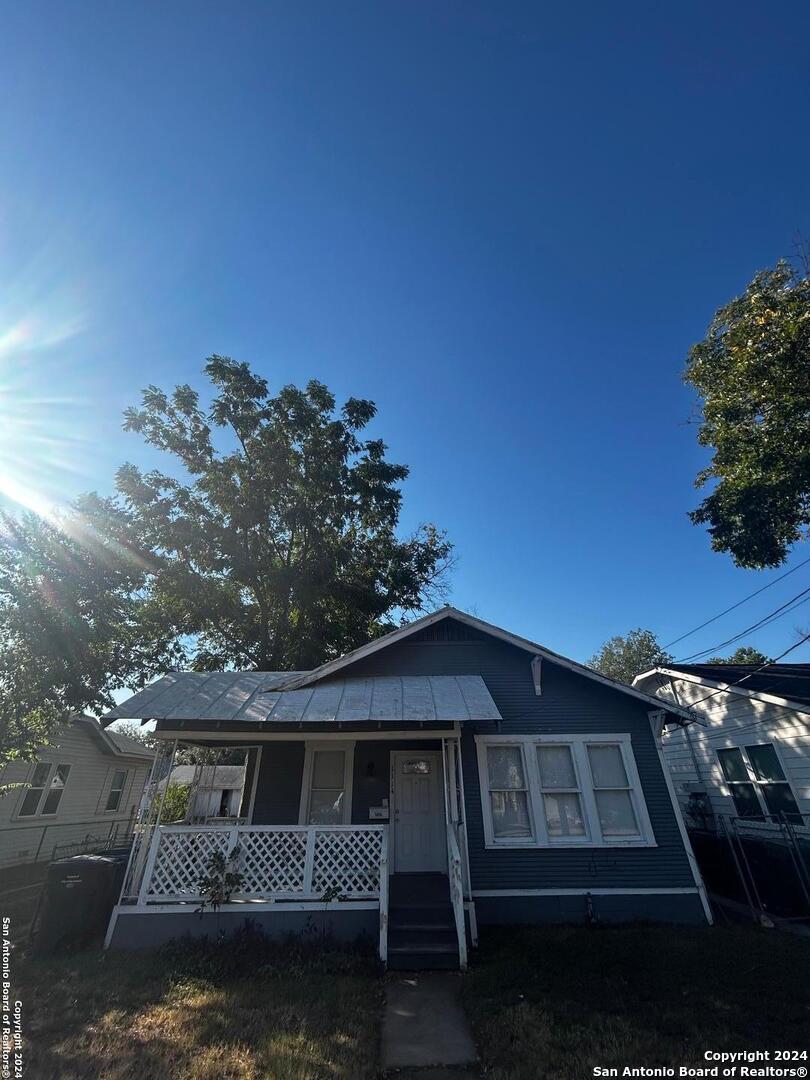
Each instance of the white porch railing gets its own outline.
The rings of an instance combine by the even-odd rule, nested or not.
[[[219,826],[172,825],[155,828],[147,850],[138,852],[121,900],[136,899],[139,905],[200,901],[199,880],[206,873],[211,855],[218,852],[226,856],[239,847],[232,867],[242,875],[242,882],[230,897],[232,901],[290,900],[305,901],[379,899],[387,851],[386,826]]]
[[[454,823],[449,821],[446,823],[447,843],[448,873],[450,893],[458,942],[459,966],[464,971],[467,966],[467,945],[464,903],[464,895],[462,861]]]

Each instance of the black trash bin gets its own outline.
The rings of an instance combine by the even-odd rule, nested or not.
[[[43,899],[40,927],[36,939],[36,950],[47,952],[63,947],[81,947],[102,936],[105,932],[113,907],[118,899],[126,866],[126,857],[122,854],[82,855],[56,861],[49,866]]]

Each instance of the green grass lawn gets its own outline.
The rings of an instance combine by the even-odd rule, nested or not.
[[[555,1080],[582,1080],[593,1075],[593,1066],[707,1065],[702,1059],[705,1050],[776,1049],[807,1049],[810,1044],[810,940],[752,928],[680,929],[656,927],[574,929],[570,928],[486,930],[463,985],[463,996],[487,1077],[497,1080],[549,1077]]]
[[[13,996],[22,999],[24,1009],[26,1077],[39,1080],[85,1078],[112,1080],[230,1080],[342,1078],[361,1080],[377,1076],[381,981],[373,958],[297,946],[273,947],[250,941],[235,945],[133,954],[89,952],[70,957],[15,958]]]

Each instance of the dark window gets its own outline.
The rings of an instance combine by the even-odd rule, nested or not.
[[[744,817],[763,817],[767,814],[776,816],[787,814],[794,820],[802,822],[797,804],[773,744],[757,744],[738,748],[718,750],[718,758],[738,815]]]
[[[70,771],[71,766],[67,764],[58,764],[51,780],[44,804],[41,811],[42,815],[54,815],[57,813]]]
[[[120,804],[126,780],[127,774],[125,770],[116,770],[113,777],[105,808],[105,812],[114,811],[118,809]]]
[[[49,764],[40,763],[36,765],[30,785],[26,792],[18,816],[32,816],[36,814],[51,768]]]

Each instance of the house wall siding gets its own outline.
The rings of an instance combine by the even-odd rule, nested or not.
[[[528,652],[465,629],[457,634],[450,620],[443,624],[361,660],[344,671],[345,675],[418,674],[481,674],[503,718],[502,734],[629,733],[657,846],[653,848],[547,849],[486,849],[484,844],[483,821],[474,738],[475,733],[497,733],[496,723],[465,724],[462,737],[462,754],[472,889],[694,887],[694,881],[668,791],[644,702],[639,701],[545,661],[542,668],[542,696],[536,696]]]
[[[663,750],[666,762],[671,771],[679,800],[685,809],[690,791],[705,790],[715,815],[735,815],[736,811],[720,767],[717,750],[730,747],[772,743],[776,748],[800,810],[810,815],[810,715],[790,708],[732,692],[718,692],[710,685],[656,675],[647,680],[644,689],[668,701],[694,707],[706,721],[705,727],[696,724],[668,731],[663,737]]]
[[[25,796],[25,788],[15,788],[0,798],[0,867],[35,861],[49,861],[54,853],[54,848],[77,843],[89,836],[104,840],[117,825],[117,835],[124,835],[137,810],[152,762],[104,753],[86,726],[69,724],[60,727],[54,735],[52,744],[38,752],[38,762],[52,764],[70,764],[71,770],[56,815],[19,817],[19,810]],[[34,776],[34,763],[12,762],[0,770],[0,786],[26,783]],[[104,810],[113,775],[116,769],[127,770],[127,775],[119,809],[109,813]]]

